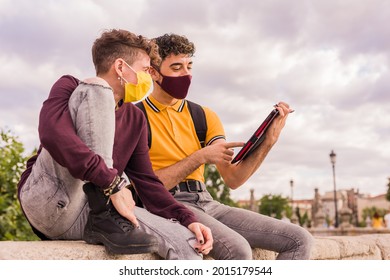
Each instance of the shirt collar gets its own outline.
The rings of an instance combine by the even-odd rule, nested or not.
[[[156,100],[153,96],[149,95],[145,100],[147,104],[151,107],[151,109],[155,111],[155,112],[159,112],[169,107],[173,108],[174,110],[178,112],[182,112],[183,109],[185,104],[185,100],[180,100],[173,105],[172,106],[168,106],[161,103]]]

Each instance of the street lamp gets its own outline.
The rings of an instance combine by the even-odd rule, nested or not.
[[[294,182],[291,178],[290,182],[291,192],[291,204],[292,214],[290,219],[292,223],[297,224],[301,223],[300,222],[295,210],[297,210],[299,214],[299,209],[295,209],[294,211],[293,198],[293,192]]]
[[[335,173],[335,169],[336,155],[333,150],[332,150],[329,156],[332,164],[333,174],[334,191],[334,195],[335,213],[335,228],[337,228],[339,223],[338,222],[338,217],[337,202],[336,185]]]

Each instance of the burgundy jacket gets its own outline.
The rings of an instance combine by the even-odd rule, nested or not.
[[[40,113],[39,124],[39,134],[41,145],[37,154],[28,160],[27,169],[23,172],[18,187],[19,192],[31,172],[32,167],[42,148],[46,149],[57,162],[68,169],[72,176],[81,180],[89,181],[102,188],[108,186],[115,176],[124,172],[135,184],[138,194],[144,205],[150,212],[168,219],[173,218],[178,220],[182,225],[187,226],[191,223],[196,221],[194,214],[183,205],[176,201],[173,197],[165,188],[162,183],[154,173],[150,162],[147,133],[147,126],[144,113],[131,103],[124,103],[116,112],[116,124],[113,154],[113,169],[108,168],[103,159],[88,148],[76,134],[68,107],[68,100],[80,81],[72,76],[67,75],[62,77],[53,85],[48,98],[44,103]]]

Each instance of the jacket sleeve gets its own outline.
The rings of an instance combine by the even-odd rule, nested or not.
[[[193,212],[177,201],[174,198],[166,189],[153,171],[149,156],[149,151],[147,139],[147,127],[145,119],[141,130],[140,139],[137,146],[132,155],[126,167],[125,172],[128,177],[133,181],[137,192],[145,207],[152,213],[165,218],[169,219],[173,218],[179,221],[183,225],[187,227],[190,224],[197,221]]]
[[[91,182],[103,188],[109,185],[117,173],[115,169],[108,168],[102,158],[96,154],[80,139],[76,133],[71,116],[69,111],[68,102],[71,95],[80,82],[75,78],[71,76],[63,76],[53,85],[48,98],[43,104],[40,114],[39,121],[39,135],[42,147],[46,149],[57,163],[67,168],[72,176],[79,179]]]

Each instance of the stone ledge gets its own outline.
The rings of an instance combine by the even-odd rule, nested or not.
[[[95,245],[89,245],[82,241],[0,241],[0,259],[5,260],[160,260],[161,258],[156,254],[120,255],[113,255],[106,252],[103,246]],[[351,260],[355,259],[366,260],[390,260],[390,234],[369,234],[371,235],[349,236],[316,237],[311,256],[311,260]],[[253,249],[253,258],[259,260],[274,260],[276,256],[275,252],[259,249]],[[206,259],[211,259],[207,256]]]

